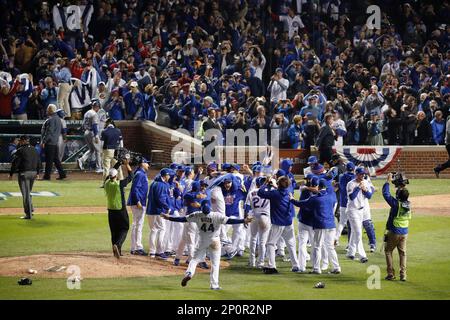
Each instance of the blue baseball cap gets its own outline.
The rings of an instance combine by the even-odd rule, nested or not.
[[[350,162],[347,163],[346,166],[347,171],[354,171],[355,169],[355,165],[354,163],[350,161]]]
[[[284,165],[288,167],[293,166],[293,161],[290,159],[285,159],[281,162],[281,166],[285,166]]]
[[[277,178],[278,177],[285,176],[286,174],[285,170],[282,169],[278,169],[276,173]]]
[[[170,164],[169,168],[173,170],[177,169],[178,165],[177,163],[173,163],[171,164]]]
[[[207,165],[207,169],[210,169],[217,170],[217,163],[213,162],[211,162]]]
[[[254,173],[261,172],[262,170],[262,169],[261,165],[254,165],[252,168],[252,170]]]
[[[313,187],[319,186],[319,178],[316,176],[314,176],[311,178],[310,185]]]
[[[232,177],[224,177],[223,181],[224,183],[227,182],[232,182]]]
[[[208,215],[211,211],[210,207],[209,202],[208,200],[204,200],[201,202],[201,206],[202,212],[203,214]]]
[[[315,176],[311,173],[310,173],[306,175],[305,179],[310,180]]]
[[[318,162],[318,160],[316,156],[310,156],[307,161],[307,164],[314,164]]]
[[[184,170],[185,174],[187,174],[191,173],[193,169],[191,168],[193,167],[187,166],[183,168],[185,169]]]
[[[312,173],[316,175],[322,174],[325,170],[324,166],[319,163],[318,163],[312,167]]]
[[[231,163],[230,168],[232,168],[238,171],[240,170],[240,166],[237,164],[232,164]]]
[[[149,163],[149,162],[145,157],[141,157],[138,162],[139,164],[144,163]]]
[[[260,186],[264,184],[267,179],[266,177],[260,177],[256,178],[256,182],[255,180],[257,186]]]
[[[358,176],[360,174],[364,174],[366,173],[364,168],[362,167],[357,167],[355,171],[355,172]]]
[[[326,189],[327,187],[327,183],[326,179],[321,178],[319,181],[319,185],[318,183],[319,189]]]
[[[231,169],[231,164],[227,163],[224,163],[222,166],[222,170],[226,170],[224,171]]]
[[[160,170],[160,174],[161,176],[172,175],[171,173],[174,173],[172,172],[174,171],[169,168],[164,168]]]

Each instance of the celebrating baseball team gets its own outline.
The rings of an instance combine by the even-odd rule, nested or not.
[[[219,273],[221,256],[228,261],[242,256],[248,250],[248,268],[259,268],[266,274],[277,274],[277,258],[292,264],[291,272],[306,273],[310,262],[310,274],[330,273],[339,275],[342,271],[336,251],[341,236],[345,229],[349,237],[346,258],[364,263],[368,262],[363,235],[363,228],[368,236],[370,252],[375,252],[377,243],[374,226],[372,222],[369,201],[376,190],[366,169],[351,162],[346,163],[337,155],[333,155],[332,165],[327,171],[314,155],[308,158],[308,166],[304,171],[304,180],[297,181],[292,172],[293,162],[288,159],[281,160],[279,168],[273,168],[264,161],[242,166],[236,164],[209,162],[204,176],[204,169],[174,163],[163,169],[149,183],[147,175],[150,163],[143,157],[139,157],[137,169],[133,172],[127,159],[123,161],[122,168],[129,172],[127,178],[119,180],[117,166],[109,171],[104,187],[108,202],[109,220],[114,255],[118,260],[122,255],[122,245],[126,238],[129,224],[126,205],[130,206],[132,211],[131,238],[131,255],[149,255],[152,259],[167,260],[173,256],[173,265],[178,266],[184,262],[188,265],[181,285],[185,287],[195,274],[196,268],[210,269],[210,289],[219,290]],[[405,181],[389,174],[382,190],[383,196],[391,208],[385,232],[384,244],[387,266],[386,280],[395,280],[395,273],[391,254],[397,247],[400,257],[400,281],[406,281],[406,241],[411,211]],[[143,239],[143,228],[146,215],[150,232],[148,236],[149,252],[144,252]],[[393,182],[396,188],[396,196],[391,196],[389,182]],[[125,188],[131,182],[128,200],[125,204]],[[299,199],[293,194],[297,189],[300,193]],[[294,227],[294,219],[298,219],[297,228]]]

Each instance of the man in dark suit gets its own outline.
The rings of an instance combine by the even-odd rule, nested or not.
[[[323,164],[326,162],[328,163],[330,167],[332,166],[331,161],[332,156],[333,152],[332,153],[332,148],[337,137],[335,132],[331,126],[333,122],[333,114],[325,114],[325,123],[320,130],[316,144],[316,146],[319,150],[320,157],[319,162]]]
[[[209,145],[214,142],[218,139],[221,139],[221,137],[218,137],[216,133],[214,132],[207,134],[208,130],[217,130],[222,131],[222,125],[217,121],[216,116],[216,111],[214,108],[210,107],[207,111],[208,115],[208,117],[202,124],[202,128],[204,133],[204,137],[206,136],[206,141],[204,138],[202,144],[205,148]],[[211,154],[212,157],[216,156],[215,155],[215,150],[213,150]],[[218,141],[218,145],[222,143],[222,141]]]
[[[19,147],[14,153],[10,171],[9,178],[11,181],[14,172],[18,172],[18,181],[23,200],[23,204],[25,216],[21,217],[23,219],[31,219],[34,210],[32,202],[31,192],[33,187],[34,182],[40,171],[40,158],[38,153],[34,147],[30,145],[28,136],[21,136],[19,142]]]

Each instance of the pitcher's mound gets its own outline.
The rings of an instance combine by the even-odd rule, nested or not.
[[[126,254],[119,259],[114,258],[112,253],[86,252],[81,252],[77,253],[66,253],[31,255],[33,256],[8,257],[0,258],[0,276],[7,276],[53,278],[66,278],[72,275],[77,275],[73,273],[79,267],[79,275],[82,279],[93,278],[117,278],[178,275],[183,275],[187,266],[184,262],[178,267],[172,264],[173,258],[166,261],[159,260],[145,256],[138,256]],[[229,266],[229,262],[221,261],[221,268],[225,268]],[[31,274],[27,271],[31,269],[37,271],[37,274]],[[197,268],[197,272],[210,272],[207,270]],[[52,267],[52,271],[45,271]],[[71,266],[78,266],[74,267],[68,268]]]

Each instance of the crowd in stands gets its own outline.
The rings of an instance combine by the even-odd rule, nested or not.
[[[209,117],[211,127],[221,129],[278,129],[280,134],[280,146],[290,148],[307,148],[315,143],[327,117],[337,144],[356,145],[433,145],[444,144],[446,120],[450,113],[450,1],[385,1],[310,0],[191,0],[59,1],[61,7],[71,4],[91,5],[95,8],[89,23],[76,32],[54,27],[52,8],[57,2],[2,0],[0,4],[1,61],[0,66],[0,119],[46,119],[45,110],[49,104],[55,104],[71,119],[82,119],[93,98],[99,99],[102,107],[113,120],[148,120],[167,127],[185,129],[201,139]],[[372,3],[381,7],[381,29],[369,29],[366,10]],[[201,127],[196,126],[196,121],[204,121]]]

